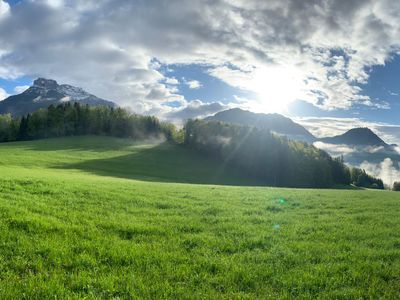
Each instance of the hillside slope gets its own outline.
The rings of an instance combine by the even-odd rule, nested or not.
[[[129,139],[122,139],[109,137],[91,136],[83,136],[81,137],[73,137],[0,144],[0,157],[8,157],[7,162],[16,168],[42,168],[48,172],[56,172],[60,174],[71,171],[75,173],[91,173],[97,175],[148,181],[219,184],[244,185],[262,185],[259,180],[249,178],[237,170],[227,167],[223,163],[195,153],[182,147],[165,142],[155,141],[134,142]],[[12,155],[7,153],[12,151]]]
[[[400,252],[400,192],[288,189],[188,184],[171,182],[210,182],[210,175],[218,163],[191,156],[172,145],[149,143],[102,137],[84,137],[0,144],[0,299],[81,299],[161,299],[203,298],[214,299],[273,299],[400,298]],[[242,178],[226,170],[221,177],[228,183]]]

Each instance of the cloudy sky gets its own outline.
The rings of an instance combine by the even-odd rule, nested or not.
[[[399,75],[400,71],[400,1],[386,0],[206,0],[104,0],[100,1],[78,0],[0,0],[0,99],[22,91],[37,77],[53,78],[60,82],[79,86],[100,97],[114,101],[139,113],[155,114],[163,118],[178,119],[207,115],[229,107],[240,107],[259,112],[279,112],[301,121],[319,135],[345,129],[350,124],[364,124],[384,128],[385,134],[400,138],[399,130],[400,95]]]

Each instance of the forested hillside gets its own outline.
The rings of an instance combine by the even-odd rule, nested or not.
[[[244,173],[262,178],[266,185],[277,186],[302,187],[331,187],[337,185],[348,185],[353,183],[359,186],[371,188],[384,188],[381,180],[369,176],[362,170],[355,168],[351,170],[344,164],[342,158],[333,158],[324,151],[304,142],[294,141],[273,134],[269,131],[254,127],[234,125],[220,122],[209,122],[196,120],[188,121],[185,127],[185,138],[184,142],[186,146],[226,161],[226,163],[240,168]]]
[[[57,106],[53,105],[22,117],[13,118],[10,114],[0,116],[0,142],[20,141],[56,137],[94,135],[121,137],[136,139],[165,139],[220,160],[231,167],[238,168],[250,178],[256,178],[266,185],[273,186],[302,187],[332,187],[338,185],[348,185],[352,183],[358,186],[373,188],[383,188],[382,181],[367,175],[363,170],[357,169],[350,170],[343,162],[342,158],[333,158],[324,151],[318,149],[304,142],[295,141],[273,134],[268,130],[255,127],[236,125],[219,122],[209,122],[198,120],[189,120],[181,131],[177,131],[173,124],[161,122],[155,117],[132,114],[123,108],[82,106],[78,103],[65,103]]]

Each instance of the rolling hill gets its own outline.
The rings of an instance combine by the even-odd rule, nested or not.
[[[138,298],[154,299],[205,298],[216,299],[293,298],[378,298],[395,299],[399,297],[400,240],[400,193],[365,190],[326,190],[269,188],[253,186],[228,186],[223,184],[258,184],[251,180],[244,181],[243,175],[226,168],[223,163],[200,156],[176,145],[105,137],[71,137],[64,138],[0,144],[0,299],[27,298],[32,299],[65,298],[121,299]]]
[[[82,104],[87,104],[91,106],[107,106],[116,107],[115,103],[97,97],[87,92],[80,88],[65,84],[59,85],[55,80],[39,78],[34,81],[33,85],[21,94],[11,96],[0,102],[0,114],[5,114],[9,113],[15,116],[21,116],[35,111],[41,108],[46,108],[51,105],[55,105],[67,102],[78,102]]]

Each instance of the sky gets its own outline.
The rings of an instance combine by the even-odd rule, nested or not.
[[[79,0],[0,0],[0,99],[24,91],[38,76],[81,87],[99,97],[113,101],[138,113],[151,114],[176,122],[191,118],[206,116],[228,108],[239,107],[257,112],[280,113],[290,117],[304,125],[319,137],[342,132],[352,126],[367,126],[376,129],[391,143],[400,143],[400,82],[400,2],[391,0],[207,0],[105,0],[101,1]]]

